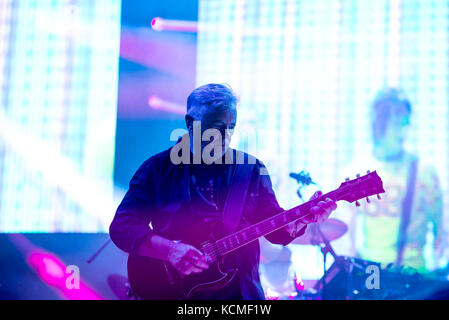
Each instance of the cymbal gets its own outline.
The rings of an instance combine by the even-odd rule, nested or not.
[[[335,219],[329,219],[324,222],[317,224],[312,224],[308,225],[305,234],[301,236],[292,241],[291,244],[310,245],[319,245],[325,242],[322,240],[321,232],[327,239],[328,241],[332,241],[338,239],[346,233],[348,228],[346,224],[342,221]]]

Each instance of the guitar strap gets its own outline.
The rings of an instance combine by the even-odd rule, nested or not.
[[[416,181],[418,158],[413,158],[410,164],[409,169],[407,181],[407,188],[405,196],[402,202],[402,213],[401,217],[400,228],[398,236],[398,252],[396,262],[397,267],[402,263],[404,248],[406,244],[407,238],[407,230],[409,225],[410,219],[411,211],[413,203]]]
[[[244,154],[236,149],[235,156],[236,154],[236,163],[229,187],[227,196],[223,210],[224,233],[227,235],[233,233],[238,228],[243,211],[249,188],[252,175],[255,169],[255,164],[246,163],[250,161],[241,161]],[[249,160],[248,158],[243,160]],[[245,162],[241,164],[240,162]]]

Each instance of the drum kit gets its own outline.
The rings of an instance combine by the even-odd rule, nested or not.
[[[262,264],[261,269],[261,276],[262,282],[265,287],[266,294],[269,299],[275,298],[286,299],[297,299],[304,295],[316,292],[320,289],[324,292],[326,288],[318,288],[318,282],[316,288],[306,292],[304,290],[304,284],[298,276],[293,272],[279,272],[280,267],[284,269],[293,267],[290,260],[280,259],[273,259],[271,262]],[[339,239],[347,232],[348,228],[344,222],[333,218],[331,218],[322,223],[309,225],[306,231],[302,236],[295,239],[291,244],[296,245],[310,245],[320,247],[323,258],[323,264],[325,269],[328,254],[332,255],[336,262],[339,258],[329,242]],[[281,274],[284,276],[283,281],[278,280]],[[291,290],[290,291],[284,289],[287,287]],[[289,283],[293,284],[288,287]],[[324,272],[326,276],[326,268]],[[311,295],[317,296],[315,293]]]

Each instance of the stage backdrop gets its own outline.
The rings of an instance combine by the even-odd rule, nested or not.
[[[409,95],[413,109],[412,127],[407,147],[436,168],[444,191],[448,190],[449,172],[449,1],[439,0],[418,1],[384,0],[373,1],[283,0],[270,1],[242,0],[227,1],[201,0],[199,8],[199,21],[197,75],[197,85],[212,82],[228,82],[240,96],[239,122],[236,132],[235,144],[245,148],[265,161],[271,174],[278,198],[284,207],[291,207],[298,203],[296,193],[296,182],[288,177],[291,171],[309,170],[313,179],[325,190],[337,187],[344,178],[344,169],[356,155],[370,154],[372,144],[369,111],[376,92],[385,86],[399,86]],[[304,253],[296,255],[299,259],[320,261],[320,254],[309,251],[314,249],[303,247]],[[320,271],[313,262],[310,269],[303,263],[305,277],[316,277]],[[444,192],[447,210],[449,193]]]
[[[113,209],[113,168],[114,160],[121,0],[81,1],[72,0],[58,1],[1,0],[0,5],[0,232],[91,232],[107,230]]]
[[[323,190],[335,189],[344,178],[343,170],[355,156],[370,153],[371,138],[369,107],[377,91],[384,86],[398,86],[405,90],[413,106],[412,130],[406,146],[436,167],[444,196],[444,209],[448,213],[449,151],[449,0],[378,0],[374,1],[350,0],[257,0],[143,1],[126,1],[127,21],[120,30],[121,0],[83,1],[54,1],[2,0],[0,4],[0,232],[89,232],[106,231],[123,191],[113,186],[113,174],[119,187],[125,188],[140,163],[151,155],[169,146],[169,136],[172,129],[183,127],[185,96],[197,85],[209,82],[228,82],[240,96],[239,122],[233,143],[256,155],[266,163],[282,206],[287,208],[297,204],[296,183],[288,177],[289,172],[307,169]],[[181,31],[164,30],[164,21],[152,19],[158,16],[168,19],[183,20]],[[295,255],[306,261],[321,259],[315,249],[301,247],[312,252]],[[316,263],[309,263],[310,270],[303,273],[304,278],[316,278],[321,275]],[[117,93],[119,53],[122,85]],[[191,24],[198,18],[198,30]]]

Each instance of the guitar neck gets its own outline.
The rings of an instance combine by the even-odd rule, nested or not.
[[[290,223],[309,215],[309,210],[318,203],[321,199],[330,198],[335,201],[339,200],[338,194],[338,190],[335,190],[324,195],[319,199],[315,199],[283,212],[261,221],[253,225],[249,226],[234,233],[218,240],[213,244],[214,248],[209,253],[206,249],[205,252],[211,254],[218,256],[227,254],[260,238],[284,227]]]

